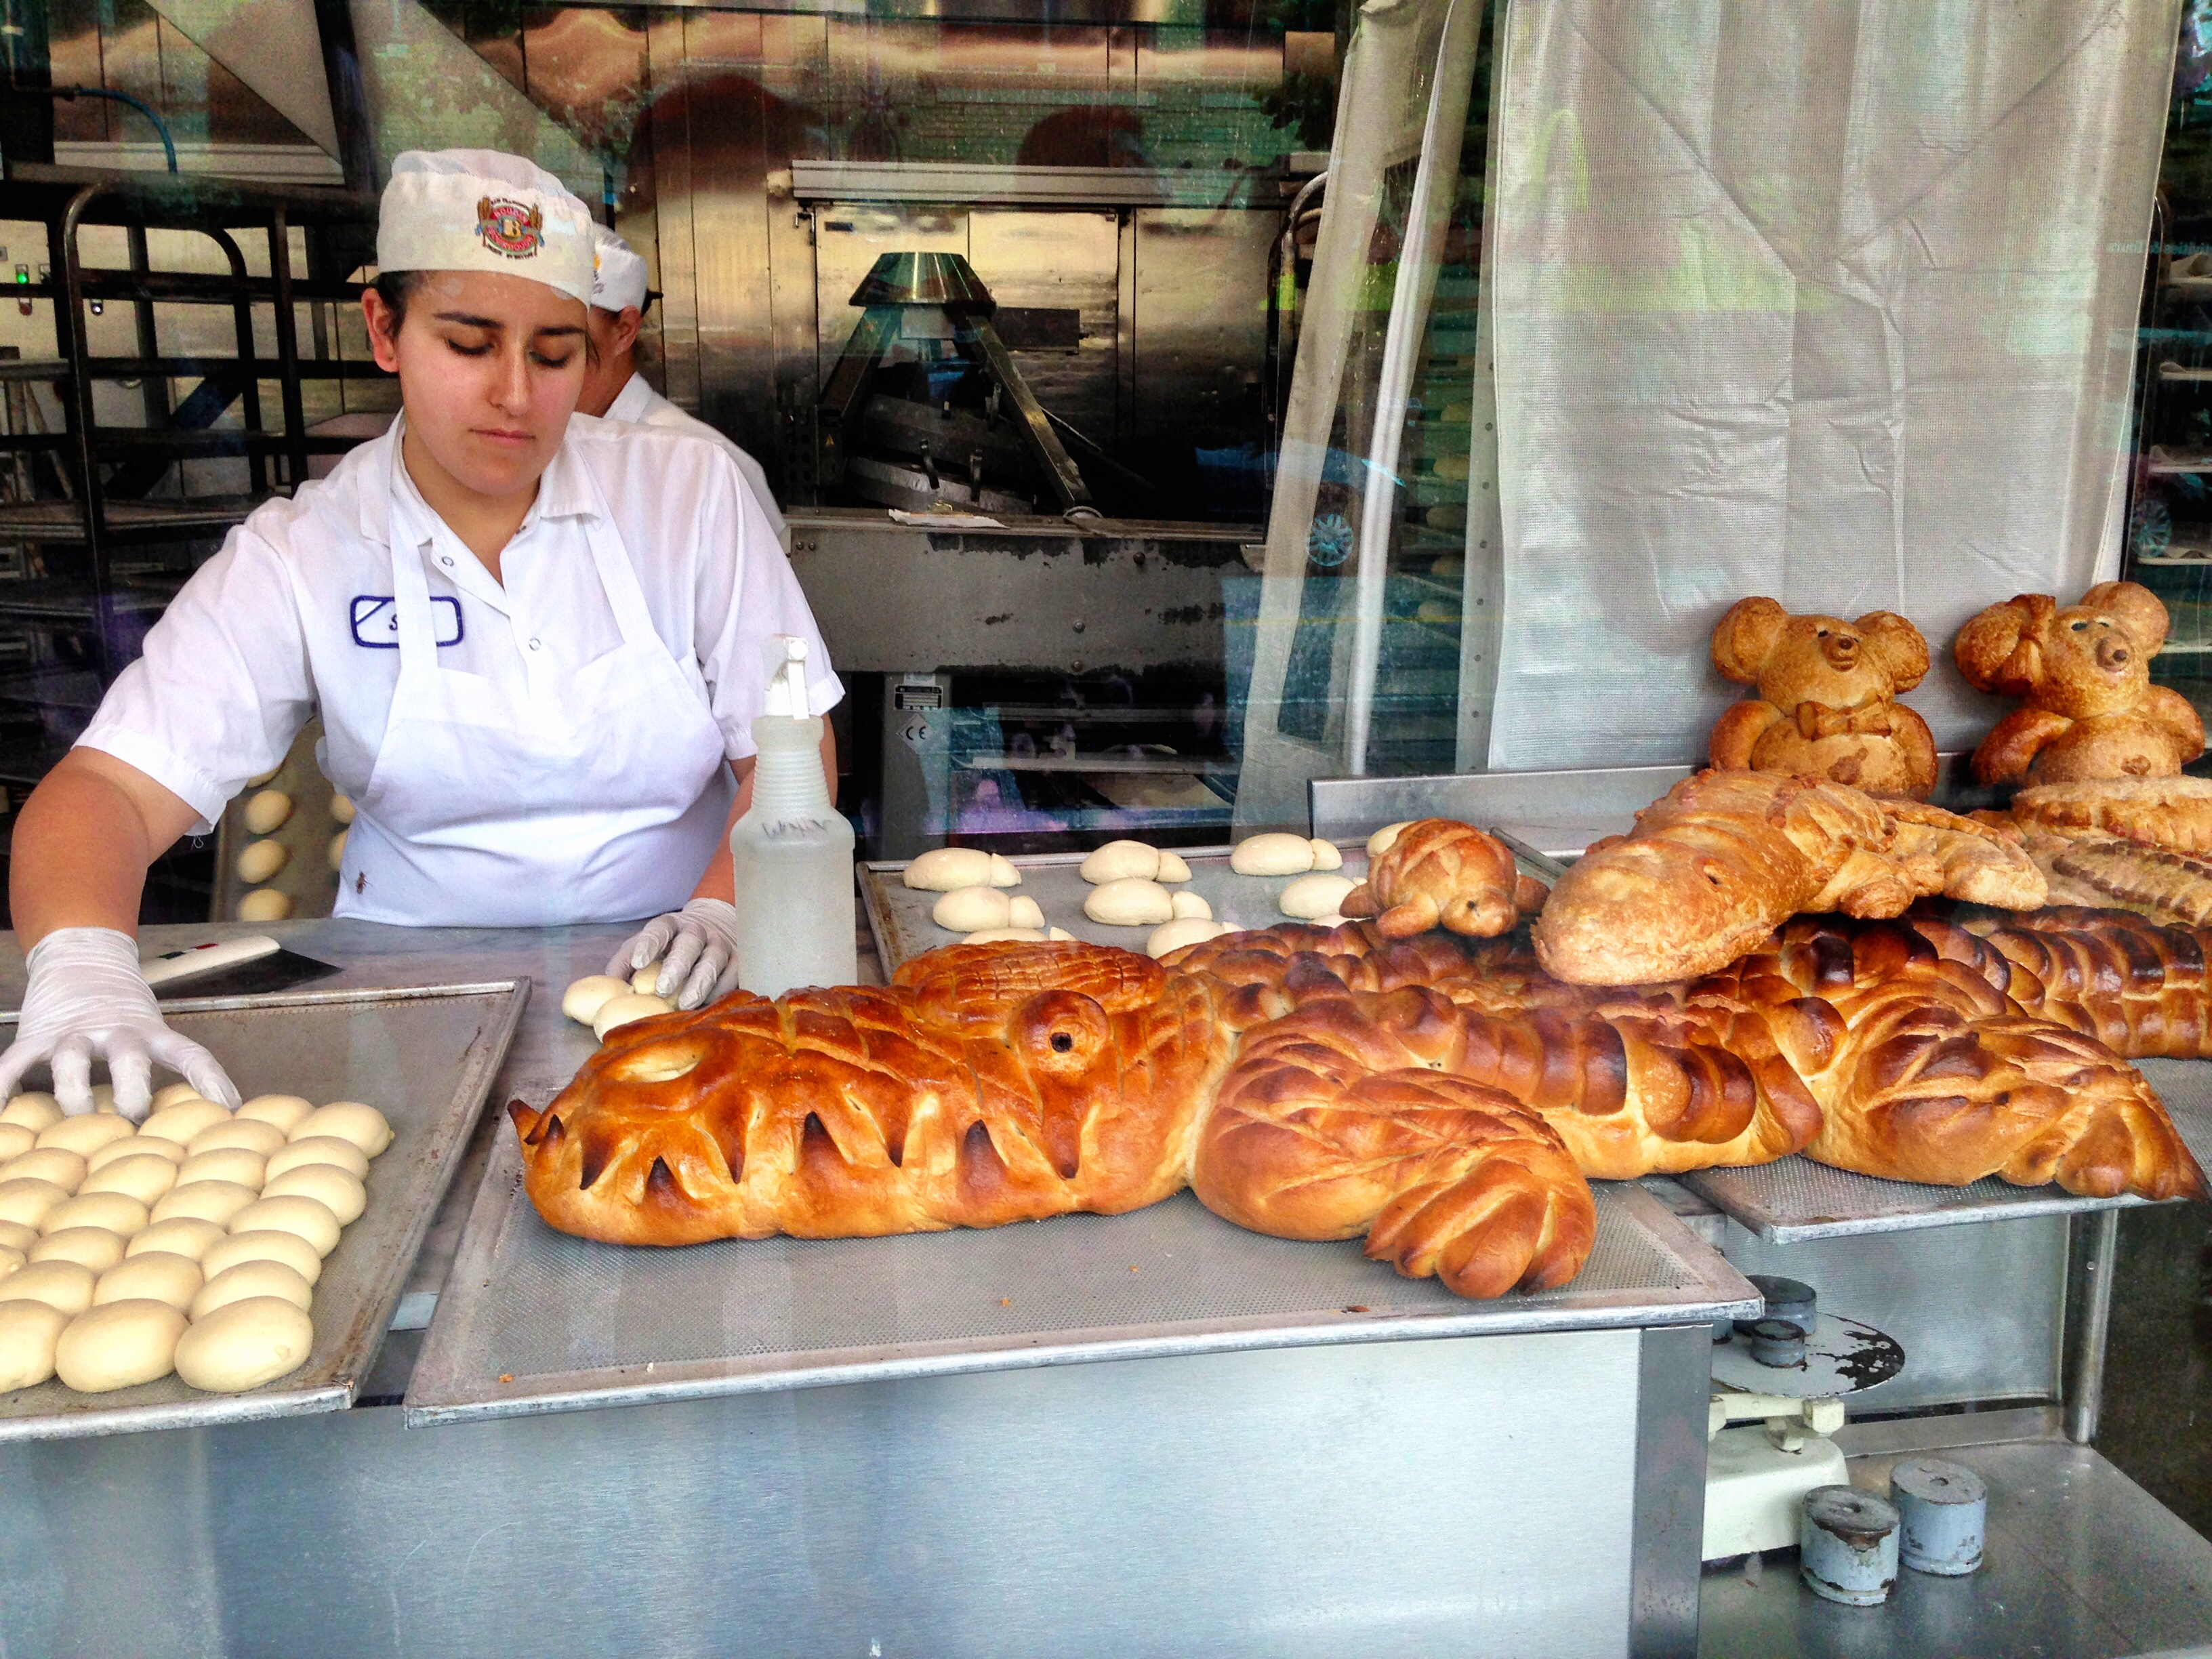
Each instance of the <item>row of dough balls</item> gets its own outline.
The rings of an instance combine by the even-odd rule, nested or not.
[[[674,1004],[654,991],[662,966],[657,959],[625,980],[605,975],[590,975],[571,983],[564,993],[562,1006],[564,1017],[591,1028],[600,1042],[622,1024],[673,1011]]]
[[[280,874],[290,860],[290,850],[281,842],[267,838],[289,820],[295,804],[289,793],[264,787],[248,799],[240,816],[246,830],[258,838],[246,844],[234,860],[235,873],[250,890],[240,897],[234,914],[241,921],[273,921],[289,918],[294,907],[290,895],[263,885]],[[342,826],[350,826],[356,814],[353,801],[343,793],[333,793],[329,807],[331,818]],[[342,864],[349,830],[342,827],[328,843],[325,854],[329,868],[335,872]]]
[[[194,1389],[222,1393],[258,1387],[297,1368],[313,1347],[312,1289],[344,1227],[364,1212],[368,1161],[389,1146],[392,1132],[380,1111],[357,1102],[317,1106],[296,1095],[262,1095],[233,1113],[179,1084],[159,1091],[142,1127],[108,1110],[65,1117],[50,1094],[19,1094],[0,1113],[0,1392],[30,1387],[58,1376],[69,1389],[94,1394],[177,1376]]]

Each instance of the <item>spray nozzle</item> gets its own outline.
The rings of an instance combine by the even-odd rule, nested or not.
[[[806,718],[809,713],[805,665],[810,650],[806,640],[797,636],[777,635],[766,641],[763,652],[767,680],[762,711],[765,714],[796,719]]]

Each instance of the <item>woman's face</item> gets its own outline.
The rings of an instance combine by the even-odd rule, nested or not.
[[[425,272],[409,298],[403,326],[373,289],[362,296],[375,362],[399,377],[410,433],[455,483],[483,495],[501,497],[532,489],[560,444],[582,387],[586,371],[586,307],[582,302],[534,280],[492,272]]]

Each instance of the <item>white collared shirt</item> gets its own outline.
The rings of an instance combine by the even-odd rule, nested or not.
[[[151,775],[200,813],[204,835],[247,779],[277,767],[306,720],[319,711],[325,725],[324,771],[338,791],[360,798],[381,748],[398,665],[391,558],[411,555],[423,560],[442,665],[481,676],[518,707],[562,676],[622,644],[619,629],[595,569],[581,525],[595,479],[635,568],[655,631],[674,656],[697,661],[730,757],[753,754],[750,727],[764,693],[763,647],[772,635],[795,634],[810,643],[810,712],[823,714],[843,696],[804,597],[751,493],[721,446],[678,428],[623,425],[574,416],[520,527],[502,551],[498,581],[422,501],[404,466],[390,465],[404,423],[349,453],[330,477],[258,508],[185,585],[106,696],[81,741]],[[395,522],[426,526],[412,550],[390,547]],[[384,482],[390,476],[407,502],[396,516]],[[454,802],[456,820],[469,817],[469,802]]]
[[[788,526],[775,501],[763,468],[757,460],[716,429],[689,414],[653,388],[641,375],[634,372],[602,417],[606,420],[691,431],[716,441],[732,457],[750,487],[782,550],[788,554],[790,539]]]

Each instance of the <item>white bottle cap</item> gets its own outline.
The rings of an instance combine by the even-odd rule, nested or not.
[[[806,641],[799,636],[774,635],[764,645],[763,656],[768,676],[762,711],[766,715],[803,720],[810,714],[804,665],[809,651]]]

